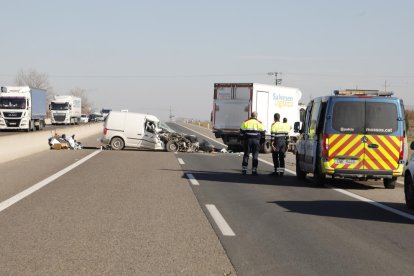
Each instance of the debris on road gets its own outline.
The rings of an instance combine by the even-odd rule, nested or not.
[[[56,133],[53,136],[48,139],[48,143],[50,147],[50,149],[58,150],[63,149],[70,149],[77,150],[82,149],[82,144],[74,139],[75,135],[69,136],[64,135],[66,134],[62,134],[61,136]]]

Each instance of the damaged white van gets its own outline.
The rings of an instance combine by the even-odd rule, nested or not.
[[[114,150],[121,150],[126,147],[135,148],[139,148],[157,150],[165,150],[165,145],[160,139],[157,133],[159,130],[159,119],[153,115],[129,112],[123,112],[111,111],[107,117],[104,124],[103,135],[100,140],[103,145],[109,146]]]

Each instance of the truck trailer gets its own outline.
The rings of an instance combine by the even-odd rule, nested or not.
[[[235,151],[241,149],[242,145],[239,134],[241,123],[249,118],[252,111],[258,111],[258,118],[262,123],[265,129],[266,137],[262,148],[262,152],[267,153],[271,152],[271,126],[274,120],[274,113],[280,113],[281,119],[286,117],[292,129],[289,135],[289,140],[292,145],[297,138],[298,134],[293,132],[294,123],[300,120],[300,110],[299,101],[302,95],[301,91],[297,88],[255,83],[214,83],[214,94],[212,118],[213,132],[216,138],[222,138],[223,142],[227,145],[229,150]]]
[[[51,111],[51,116],[52,116],[51,120],[52,124],[69,124],[71,125],[80,123],[81,113],[81,98],[71,95],[56,95],[50,104],[49,108]]]
[[[32,88],[28,86],[2,86],[0,94],[0,130],[21,130],[28,131],[40,130],[45,126],[46,110],[46,90],[36,88]]]

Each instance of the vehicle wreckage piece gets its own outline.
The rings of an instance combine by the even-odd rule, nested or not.
[[[50,147],[50,149],[60,150],[61,149],[73,149],[75,150],[82,149],[82,144],[74,139],[75,135],[69,136],[64,135],[66,134],[62,134],[60,137],[56,132],[53,136],[48,139],[48,143]]]

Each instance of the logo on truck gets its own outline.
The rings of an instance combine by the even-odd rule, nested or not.
[[[279,108],[292,107],[293,107],[293,100],[294,100],[292,96],[286,96],[279,94],[273,93],[273,95],[274,105]]]

